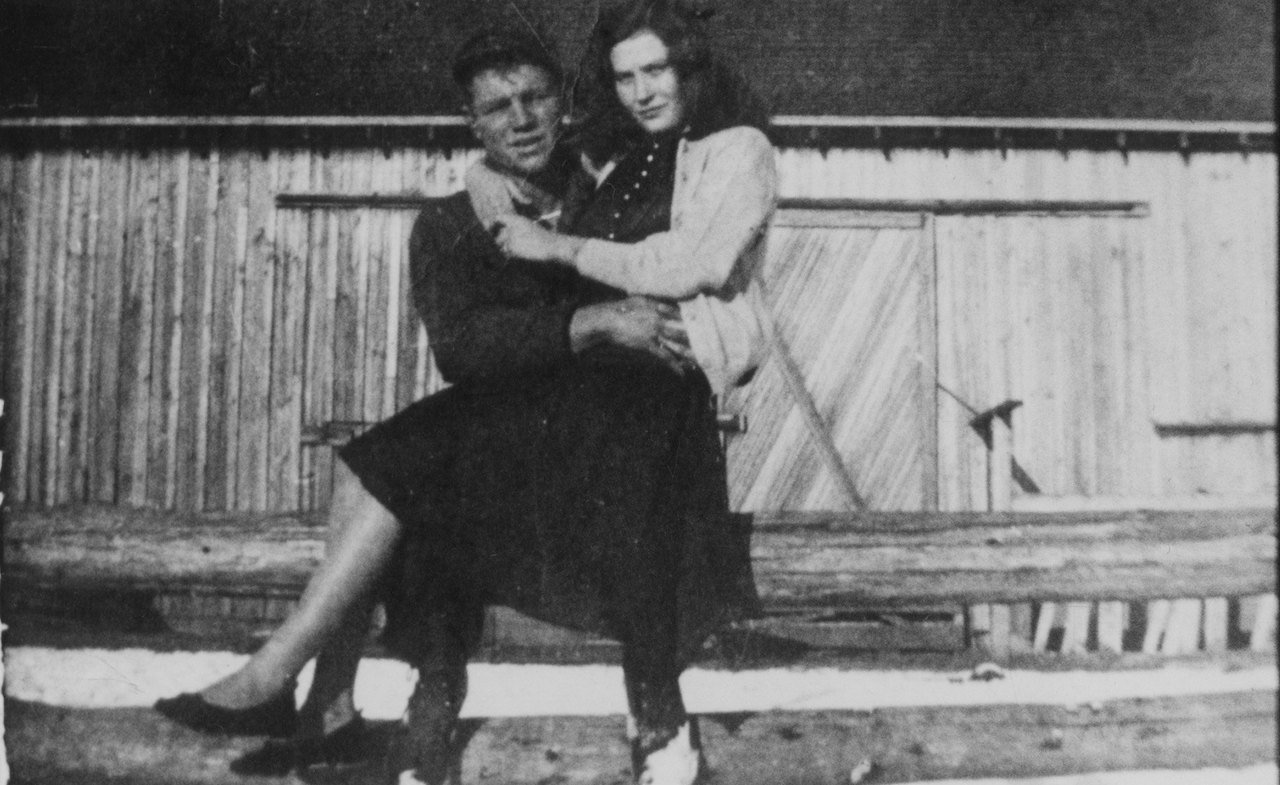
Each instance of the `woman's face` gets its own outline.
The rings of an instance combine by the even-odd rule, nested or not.
[[[659,37],[649,30],[642,30],[614,46],[610,53],[616,92],[623,106],[648,133],[660,133],[681,127],[685,121],[685,105],[679,78],[669,58],[669,50]]]

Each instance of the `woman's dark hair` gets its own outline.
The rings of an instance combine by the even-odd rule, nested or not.
[[[617,96],[610,54],[616,45],[642,31],[651,31],[667,46],[671,63],[679,79],[687,111],[688,139],[698,139],[732,126],[746,125],[765,130],[767,115],[761,102],[747,86],[744,80],[714,54],[706,29],[707,12],[700,13],[672,0],[646,0],[614,7],[602,14],[592,37],[588,63],[589,72],[580,87],[587,112],[578,134],[580,146],[598,164],[625,149],[643,136],[643,131],[622,105]]]

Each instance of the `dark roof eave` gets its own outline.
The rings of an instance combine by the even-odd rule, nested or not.
[[[1266,122],[1088,118],[983,118],[895,116],[816,116],[778,115],[771,119],[771,134],[777,144],[790,147],[918,148],[1035,149],[1179,149],[1185,151],[1226,149],[1273,150],[1277,123]],[[130,116],[0,118],[0,137],[20,136],[47,139],[50,133],[67,140],[110,130],[124,138],[134,131],[149,139],[172,134],[229,133],[232,137],[267,132],[273,135],[351,139],[363,138],[370,143],[392,145],[421,142],[422,136],[436,144],[468,146],[472,143],[466,119],[457,115],[379,115],[371,116]]]

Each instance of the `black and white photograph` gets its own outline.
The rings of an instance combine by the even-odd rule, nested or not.
[[[1273,785],[1277,780],[1277,424],[1278,246],[1274,3],[1255,0],[0,0],[0,651],[4,657],[0,784],[79,785]]]

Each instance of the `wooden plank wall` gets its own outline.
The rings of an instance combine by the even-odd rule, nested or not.
[[[998,376],[979,379],[967,363],[977,355],[939,324],[939,383],[953,389],[970,386],[972,407],[982,410],[1010,396],[1030,402],[1015,414],[1016,459],[1036,462],[1047,493],[1149,498],[1202,495],[1229,497],[1276,494],[1275,436],[1277,277],[1276,157],[1272,154],[1091,151],[834,150],[790,149],[781,152],[782,193],[787,197],[919,200],[1133,200],[1149,203],[1148,216],[1139,219],[1030,217],[946,216],[937,219],[938,305],[967,321],[1001,314],[1013,286],[1027,296],[1010,303],[1040,327],[1009,321],[997,332],[983,331],[983,366]],[[941,496],[982,498],[981,442],[962,425],[957,405],[944,392],[939,399]],[[1019,385],[1008,375],[1060,380],[1065,385],[1051,390]],[[1044,322],[1051,307],[1067,318],[1075,333]],[[1032,347],[1027,329],[1050,343]],[[1053,357],[1064,367],[1033,369]],[[1194,425],[1189,429],[1157,428],[1169,423]],[[970,452],[967,461],[947,450]],[[1068,301],[1081,306],[1067,314]]]
[[[298,446],[301,425],[333,419],[375,419],[438,385],[424,336],[405,297],[404,242],[413,213],[385,209],[277,210],[272,199],[279,191],[448,193],[476,152],[381,146],[263,147],[229,131],[211,143],[158,146],[105,143],[86,149],[51,138],[33,148],[0,150],[0,253],[4,253],[6,436],[10,498],[17,503],[46,504],[84,500],[192,509],[286,509],[315,506],[327,499],[332,460],[327,449]],[[1274,429],[1211,432],[1215,424],[1274,423],[1276,284],[1275,155],[1268,153],[1093,152],[788,149],[780,153],[784,196],[880,199],[1071,199],[1147,201],[1151,212],[1143,219],[1092,219],[1044,232],[1038,218],[947,217],[934,223],[940,265],[981,256],[1023,277],[1000,279],[998,266],[985,266],[983,276],[953,275],[955,290],[938,289],[938,303],[972,318],[981,304],[956,297],[993,297],[1016,280],[1029,293],[1032,261],[1056,260],[1045,282],[1095,309],[1073,315],[1077,325],[1105,315],[1108,332],[1089,344],[1062,335],[1061,358],[1087,353],[1092,370],[1083,376],[1057,368],[1054,378],[1091,385],[1091,405],[1048,389],[964,389],[977,409],[996,404],[997,391],[1030,401],[1015,417],[1016,458],[1035,464],[1036,480],[1055,493],[1145,496],[1275,493]],[[975,487],[979,464],[948,456],[939,444],[942,495]],[[1082,273],[1072,267],[1099,254],[1124,256]],[[1195,423],[1211,431],[1157,430],[1159,423]],[[945,443],[948,399],[941,395],[938,414]],[[974,249],[992,243],[1004,248],[986,256]],[[939,383],[963,386],[940,369]],[[1044,304],[1066,302],[1050,290]]]
[[[4,253],[4,397],[9,398],[8,475],[13,502],[43,504],[90,501],[194,510],[296,510],[327,501],[332,465],[330,449],[299,446],[303,422],[378,419],[440,384],[405,286],[411,211],[376,209],[277,210],[274,201],[279,192],[314,190],[442,195],[455,191],[474,152],[400,148],[323,150],[300,147],[269,149],[216,139],[208,145],[129,149],[38,148],[0,151],[0,253]]]

